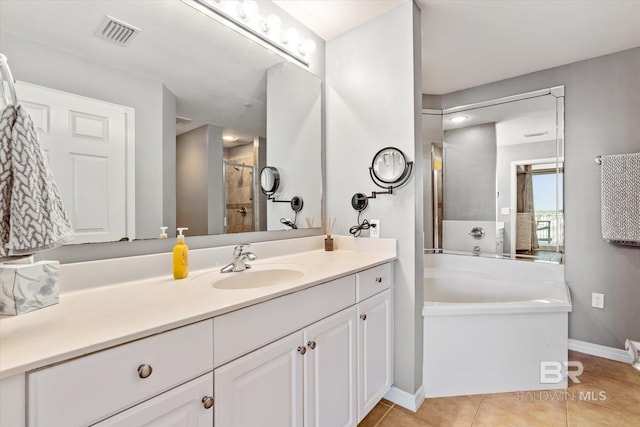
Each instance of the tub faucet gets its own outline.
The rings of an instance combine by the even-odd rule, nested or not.
[[[477,245],[476,246],[475,245],[473,249],[473,253],[476,257],[477,256],[479,255],[481,251],[481,247]]]
[[[252,261],[257,259],[256,255],[251,252],[245,252],[244,250],[245,246],[249,246],[249,244],[241,244],[234,247],[233,254],[234,260],[230,263],[225,266],[221,269],[221,273],[240,272],[252,267],[244,262],[247,260]]]

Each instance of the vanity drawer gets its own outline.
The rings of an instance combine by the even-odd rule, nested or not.
[[[355,303],[355,276],[352,275],[277,298],[213,318],[215,339],[214,352],[214,367],[218,366],[265,345],[352,305]]]
[[[96,421],[212,370],[213,350],[213,328],[212,319],[99,352],[64,363],[29,373],[27,383],[28,426],[73,426],[86,425]],[[146,367],[151,367],[151,374],[143,378],[149,371]]]
[[[356,274],[356,299],[359,302],[384,290],[390,288],[394,278],[392,264],[388,263],[365,270]]]

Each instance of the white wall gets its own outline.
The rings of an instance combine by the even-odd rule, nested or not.
[[[379,17],[327,42],[326,91],[327,110],[326,147],[327,217],[338,217],[334,234],[348,234],[349,227],[355,224],[357,213],[351,207],[350,200],[353,194],[359,192],[369,193],[376,188],[369,176],[368,168],[375,153],[382,148],[392,145],[402,150],[409,159],[417,163],[417,173],[408,184],[393,195],[382,195],[371,201],[363,217],[381,220],[381,237],[398,239],[398,259],[395,271],[395,386],[403,391],[413,394],[422,383],[421,314],[419,307],[423,306],[422,265],[422,166],[420,70],[419,10],[409,1]]]
[[[321,123],[322,81],[310,73],[300,72],[300,68],[288,63],[280,63],[267,70],[267,133],[266,166],[275,166],[280,174],[280,187],[276,195],[277,199],[290,200],[294,196],[302,197],[304,202],[302,211],[298,213],[297,224],[299,228],[307,228],[305,217],[313,218],[316,226],[320,226],[321,216],[321,199],[317,197],[322,191],[321,146]],[[267,230],[281,230],[285,228],[280,222],[280,218],[285,217],[293,220],[295,214],[289,203],[279,203],[267,202]]]

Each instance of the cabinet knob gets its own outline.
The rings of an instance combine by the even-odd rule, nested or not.
[[[205,396],[202,398],[202,402],[205,409],[209,409],[213,407],[214,405],[214,398],[210,396]]]
[[[153,370],[151,366],[146,364],[143,364],[138,367],[138,373],[139,377],[143,379],[147,378],[152,374]]]
[[[380,277],[376,277],[375,280],[375,282],[380,283],[384,282],[383,281],[383,278],[379,276]]]
[[[363,321],[366,321],[367,317],[367,315],[365,314],[361,314],[360,317]]]
[[[305,346],[299,346],[297,349],[298,352],[302,355],[304,355],[306,352],[307,351]]]
[[[309,348],[313,349],[312,350],[316,348],[316,342],[314,341],[309,341],[307,344]]]

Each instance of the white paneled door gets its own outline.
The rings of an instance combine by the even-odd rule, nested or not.
[[[66,209],[70,216],[75,233],[75,243],[117,241],[124,237],[134,238],[134,218],[133,169],[134,109],[102,101],[23,82],[16,82],[16,88],[20,102],[27,110],[32,118],[62,197]]]

